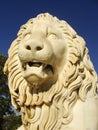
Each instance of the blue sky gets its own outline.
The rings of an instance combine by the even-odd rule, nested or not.
[[[12,0],[5,1],[7,0],[1,0],[0,3],[0,52],[7,56],[7,52],[9,47],[10,47],[12,41],[16,38],[18,30],[19,30],[20,26],[24,24],[25,22],[31,18],[36,17],[37,14],[41,13],[48,12],[53,15],[59,17],[57,18],[62,19],[66,21],[75,29],[77,33],[85,39],[87,46],[89,49],[89,53],[92,61],[95,67],[95,69],[97,72],[98,73],[98,31],[98,0],[14,0],[16,1]]]

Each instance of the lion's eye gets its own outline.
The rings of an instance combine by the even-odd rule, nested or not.
[[[47,37],[50,39],[57,39],[58,38],[56,34],[52,33],[50,35],[49,33]]]

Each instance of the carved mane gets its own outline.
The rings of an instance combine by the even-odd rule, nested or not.
[[[37,130],[38,126],[41,130],[47,130],[48,126],[50,129],[48,130],[55,130],[60,128],[62,124],[68,124],[72,119],[72,111],[73,107],[77,101],[79,99],[83,101],[85,101],[87,97],[87,96],[91,96],[96,95],[97,77],[95,71],[91,62],[88,54],[88,50],[85,45],[85,41],[79,36],[77,34],[66,22],[61,20],[61,21],[55,17],[52,16],[47,13],[43,14],[41,14],[36,17],[31,19],[25,24],[21,27],[18,33],[18,37],[13,42],[9,50],[9,57],[6,63],[4,70],[8,75],[9,81],[9,88],[10,90],[12,103],[16,110],[20,109],[21,108],[22,113],[23,111],[22,117],[24,118],[22,118],[24,125],[28,124],[28,127],[30,130],[32,129]],[[51,88],[47,91],[42,91],[36,92],[32,89],[29,87],[27,82],[22,76],[22,72],[19,58],[18,53],[18,47],[22,38],[23,38],[24,32],[26,32],[33,24],[33,23],[38,21],[39,20],[44,20],[48,21],[52,24],[56,24],[57,28],[61,29],[65,36],[67,40],[67,44],[68,48],[66,64],[65,65],[61,75],[59,77],[57,82],[51,86]],[[46,118],[44,121],[44,117]]]

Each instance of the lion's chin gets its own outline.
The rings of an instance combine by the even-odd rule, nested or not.
[[[24,77],[30,87],[35,89],[39,89],[43,84],[43,83],[45,80],[38,76],[34,74],[30,75],[26,76],[28,77]]]
[[[57,78],[58,77],[48,77],[47,75],[47,78],[42,78],[37,75],[33,74],[31,76],[30,74],[27,78],[26,76],[25,79],[27,82],[29,87],[35,89],[33,90],[38,90],[43,89],[40,91],[45,91],[49,90],[52,85],[56,82]]]

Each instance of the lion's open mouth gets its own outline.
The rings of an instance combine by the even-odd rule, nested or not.
[[[43,63],[41,62],[30,61],[25,63],[22,65],[22,66],[25,72],[29,66],[29,69],[31,66],[31,68],[35,67],[38,68],[42,67],[42,70],[47,73],[50,72],[54,73],[54,69],[52,65]]]

